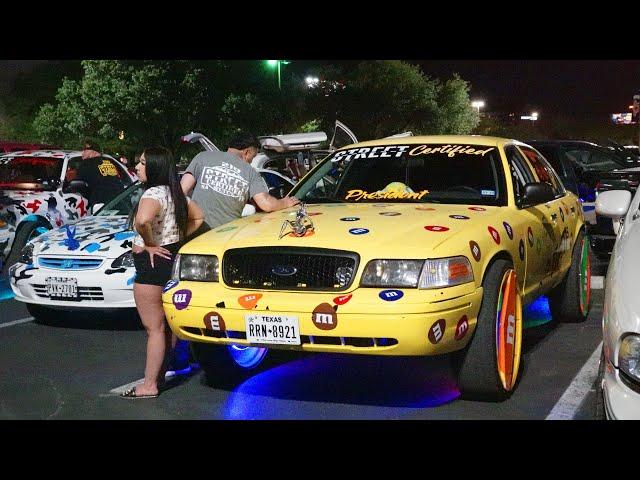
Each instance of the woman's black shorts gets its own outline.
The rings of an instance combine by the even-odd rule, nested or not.
[[[171,276],[172,265],[177,253],[183,242],[171,244],[162,246],[171,252],[171,259],[166,259],[159,256],[154,256],[154,267],[151,267],[150,258],[149,254],[146,250],[138,254],[133,253],[133,258],[136,271],[135,283],[164,286]]]

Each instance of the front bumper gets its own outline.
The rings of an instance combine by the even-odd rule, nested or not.
[[[133,295],[133,280],[135,273],[135,268],[129,268],[124,272],[107,275],[104,268],[85,270],[64,270],[37,268],[30,269],[23,264],[18,264],[10,270],[10,285],[15,295],[15,300],[28,303],[67,310],[100,309],[135,308],[135,303]],[[80,296],[80,300],[53,300],[48,297],[46,287],[46,277],[63,277],[76,278]]]
[[[341,292],[341,295],[353,294],[351,301],[336,308],[337,320],[335,328],[328,330],[318,328],[313,320],[313,310],[323,303],[333,304],[331,299],[336,294],[264,291],[255,308],[239,308],[236,298],[257,293],[253,291],[232,290],[216,284],[210,284],[204,290],[200,282],[181,281],[178,285],[163,295],[163,304],[168,323],[175,334],[182,339],[211,344],[226,345],[259,346],[246,341],[246,314],[283,315],[298,317],[301,345],[258,345],[271,348],[303,351],[374,355],[399,355],[419,356],[449,353],[464,348],[473,335],[483,294],[482,288],[465,288],[472,293],[452,295],[453,299],[433,302],[419,302],[424,291],[413,289],[404,290],[404,299],[408,301],[384,302],[378,296],[383,289],[371,288],[358,288],[350,292]],[[172,295],[178,291],[192,291],[196,294],[189,304],[179,310],[172,301]],[[213,312],[223,319],[224,330],[213,331],[204,319]],[[429,332],[440,320],[443,334],[435,344],[430,338]],[[456,332],[466,315],[468,330],[456,340]]]
[[[602,384],[606,415],[608,419],[619,420],[640,420],[640,394],[627,386],[620,377],[620,372],[607,361],[604,378]]]

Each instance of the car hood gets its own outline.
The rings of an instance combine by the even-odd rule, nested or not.
[[[130,250],[135,233],[127,229],[127,216],[99,216],[84,219],[71,226],[59,228],[46,233],[33,240],[35,256],[44,255],[75,257],[89,256],[94,257],[99,256],[107,258],[116,258]],[[71,240],[67,234],[71,232]]]
[[[283,211],[259,214],[239,219],[216,228],[193,240],[181,249],[181,253],[219,253],[230,248],[270,246],[281,247],[309,247],[351,250],[362,252],[368,251],[368,256],[383,258],[424,258],[431,255],[442,256],[468,254],[469,240],[481,235],[487,235],[487,228],[496,222],[502,229],[502,220],[498,221],[504,214],[504,207],[461,205],[415,204],[338,204],[307,205],[307,212],[314,226],[313,234],[303,237],[285,236],[279,239],[284,220],[294,220],[298,208],[294,207]]]

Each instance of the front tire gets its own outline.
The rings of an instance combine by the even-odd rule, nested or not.
[[[573,249],[571,265],[563,281],[548,294],[549,305],[554,321],[576,323],[586,321],[589,312],[591,299],[591,278],[590,247],[588,239],[581,232],[577,238]]]
[[[522,342],[522,307],[515,270],[511,261],[498,258],[488,269],[483,282],[484,294],[474,333],[469,345],[459,354],[458,387],[464,399],[498,402],[509,398],[516,388],[520,366]]]
[[[273,365],[279,352],[269,351],[269,348],[239,346],[235,345],[214,345],[197,342],[191,342],[192,353],[205,374],[205,382],[210,385],[223,381],[235,381],[244,379],[269,368]]]
[[[26,306],[29,313],[34,318],[36,323],[49,323],[53,322],[56,316],[56,311],[46,307],[40,305],[28,303],[27,302]]]

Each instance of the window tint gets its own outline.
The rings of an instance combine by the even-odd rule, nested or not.
[[[576,162],[583,168],[588,170],[603,171],[610,171],[619,168],[623,168],[626,166],[618,160],[614,155],[602,150],[592,149],[571,148],[566,150],[566,152],[572,160]]]
[[[552,186],[557,197],[564,195],[564,187],[554,171],[544,157],[532,148],[520,146],[520,150],[524,153],[531,166],[532,166],[539,181],[548,184]]]
[[[535,182],[535,180],[522,154],[512,145],[505,146],[505,153],[509,162],[511,174],[513,182],[516,204],[519,205],[523,194],[525,184]]]

